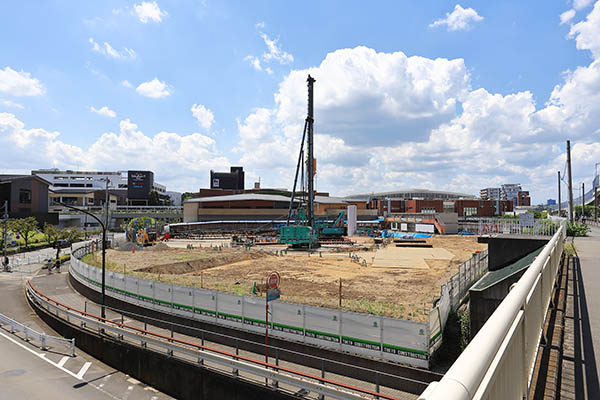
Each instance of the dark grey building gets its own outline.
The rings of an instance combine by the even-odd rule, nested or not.
[[[150,192],[153,188],[154,180],[154,175],[152,171],[128,171],[127,197],[129,205],[148,205],[150,198]]]
[[[229,173],[225,172],[214,172],[212,169],[210,172],[210,189],[222,189],[243,190],[245,187],[245,179],[244,174],[243,167],[232,166]]]
[[[5,201],[8,201],[9,211],[10,218],[22,218],[30,216],[34,216],[42,225],[45,221],[54,224],[58,224],[58,215],[54,213],[48,213],[48,189],[50,182],[34,175],[0,175],[0,205],[3,205]]]

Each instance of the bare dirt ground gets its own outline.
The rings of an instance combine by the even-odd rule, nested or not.
[[[418,248],[396,247],[391,243],[386,247],[371,251],[353,252],[360,262],[353,262],[348,253],[335,253],[325,250],[311,254],[299,251],[290,251],[286,254],[274,255],[275,250],[280,250],[285,247],[255,248],[249,251],[226,248],[221,249],[211,248],[191,249],[167,247],[162,244],[155,249],[149,248],[135,252],[109,250],[107,254],[108,268],[115,271],[128,273],[143,278],[252,296],[252,289],[255,282],[259,290],[263,288],[266,275],[276,270],[281,276],[282,301],[334,308],[338,307],[340,278],[342,283],[342,308],[349,311],[364,312],[417,321],[425,321],[432,302],[440,294],[440,286],[458,271],[458,265],[470,258],[475,251],[486,250],[487,244],[478,244],[475,236],[433,236],[427,241],[433,248]],[[89,255],[88,262],[94,263]]]

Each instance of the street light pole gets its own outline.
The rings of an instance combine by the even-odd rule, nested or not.
[[[106,225],[97,217],[93,214],[84,210],[66,204],[61,202],[57,202],[62,206],[81,212],[90,216],[93,218],[101,225],[103,234],[102,239],[102,273],[101,296],[101,316],[103,319],[106,317],[105,310],[105,264],[106,242]]]
[[[560,218],[562,213],[561,202],[561,180],[560,171],[558,171],[558,215]]]
[[[7,240],[8,236],[7,232],[7,228],[9,216],[8,211],[8,201],[5,201],[3,206],[4,210],[3,218],[4,220],[4,242],[3,261],[6,261],[7,257]]]

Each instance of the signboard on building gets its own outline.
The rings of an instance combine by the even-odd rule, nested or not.
[[[130,200],[150,200],[150,192],[152,189],[154,181],[153,172],[149,171],[128,171],[128,177],[127,198]]]

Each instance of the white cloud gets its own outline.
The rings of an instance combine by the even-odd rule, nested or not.
[[[162,18],[168,16],[167,12],[160,9],[156,1],[150,2],[143,2],[140,4],[134,4],[134,13],[143,24],[147,23],[151,21],[158,23],[162,22]]]
[[[272,39],[266,34],[262,30],[265,26],[264,22],[256,23],[256,27],[259,31],[259,35],[263,40],[268,50],[268,52],[263,53],[262,59],[265,64],[275,61],[283,65],[292,63],[294,59],[293,55],[283,50],[278,44],[278,39]],[[272,68],[263,66],[259,57],[253,55],[249,55],[244,58],[244,61],[248,61],[253,68],[258,71],[266,71],[269,75],[273,74]]]
[[[251,55],[244,57],[244,60],[249,62],[249,63],[254,69],[258,71],[262,71],[262,67],[260,61],[261,60],[256,57]]]
[[[600,1],[598,1],[585,20],[578,23],[572,26],[569,35],[570,38],[575,38],[577,49],[584,50],[590,50],[595,59],[600,59]]]
[[[214,122],[214,116],[211,110],[206,108],[204,105],[198,104],[194,104],[190,110],[195,118],[196,118],[201,127],[208,131],[211,127]]]
[[[102,46],[95,42],[93,38],[89,37],[89,43],[92,44],[92,50],[110,58],[118,60],[133,60],[138,56],[134,50],[128,48],[124,48],[120,52],[114,49],[108,42],[104,42]]]
[[[581,10],[589,6],[593,1],[594,0],[574,0],[573,4],[573,8],[576,10]]]
[[[111,118],[115,118],[117,114],[106,106],[104,106],[99,109],[94,108],[96,107],[90,106],[90,111],[91,111],[100,115]]]
[[[293,62],[294,60],[293,56],[279,47],[277,43],[279,39],[272,39],[267,35],[261,31],[260,36],[264,41],[269,51],[268,53],[263,53],[263,59],[268,62],[268,61],[273,60],[277,61],[281,64],[288,64]]]
[[[230,161],[218,152],[214,139],[199,133],[184,135],[171,132],[159,132],[152,136],[148,136],[139,130],[136,124],[127,119],[120,122],[120,129],[118,133],[109,132],[101,134],[88,149],[60,142],[60,132],[50,132],[43,129],[25,129],[25,124],[10,113],[0,113],[0,148],[9,150],[0,161],[0,168],[26,171],[42,167],[53,167],[69,169],[113,170],[141,169],[154,171],[156,180],[167,185],[170,190],[195,190],[199,187],[208,185],[209,169],[223,169],[231,165]],[[37,154],[34,159],[30,154]]]
[[[463,8],[458,4],[456,4],[454,10],[450,13],[446,13],[446,17],[438,19],[429,25],[429,27],[447,26],[447,31],[465,31],[472,28],[472,23],[482,21],[484,18],[479,15],[473,8]]]
[[[151,98],[160,98],[169,96],[173,93],[173,89],[169,85],[164,82],[160,81],[155,77],[152,81],[144,82],[139,85],[136,89],[137,93],[143,96]]]
[[[560,15],[560,23],[561,25],[569,22],[572,20],[576,13],[577,12],[573,9],[571,9],[564,12]]]
[[[379,53],[364,47],[338,50],[328,54],[319,66],[292,72],[280,82],[273,107],[256,109],[238,122],[239,145],[235,150],[246,169],[262,177],[267,186],[291,187],[306,110],[306,75],[311,74],[315,79],[315,155],[318,160],[317,189],[340,195],[412,187],[420,187],[477,194],[481,188],[508,182],[519,182],[532,193],[534,203],[555,197],[555,172],[564,168],[564,143],[567,137],[573,141],[574,180],[590,182],[594,163],[600,160],[600,22],[600,1],[584,20],[573,26],[570,35],[579,49],[592,51],[593,62],[566,72],[545,103],[537,106],[531,92],[525,91],[502,95],[480,88],[472,91],[467,69],[462,59],[450,60],[407,57],[402,53]]]
[[[121,86],[125,87],[126,88],[132,88],[133,86],[128,80],[124,80],[121,82]]]
[[[5,70],[0,69],[0,92],[7,93],[14,96],[34,96],[43,95],[45,92],[45,87],[37,78],[31,78],[31,74],[23,71],[18,72],[7,66],[3,69]]]
[[[23,105],[14,102],[10,100],[3,100],[2,99],[1,104],[7,107],[13,108],[24,109]]]

